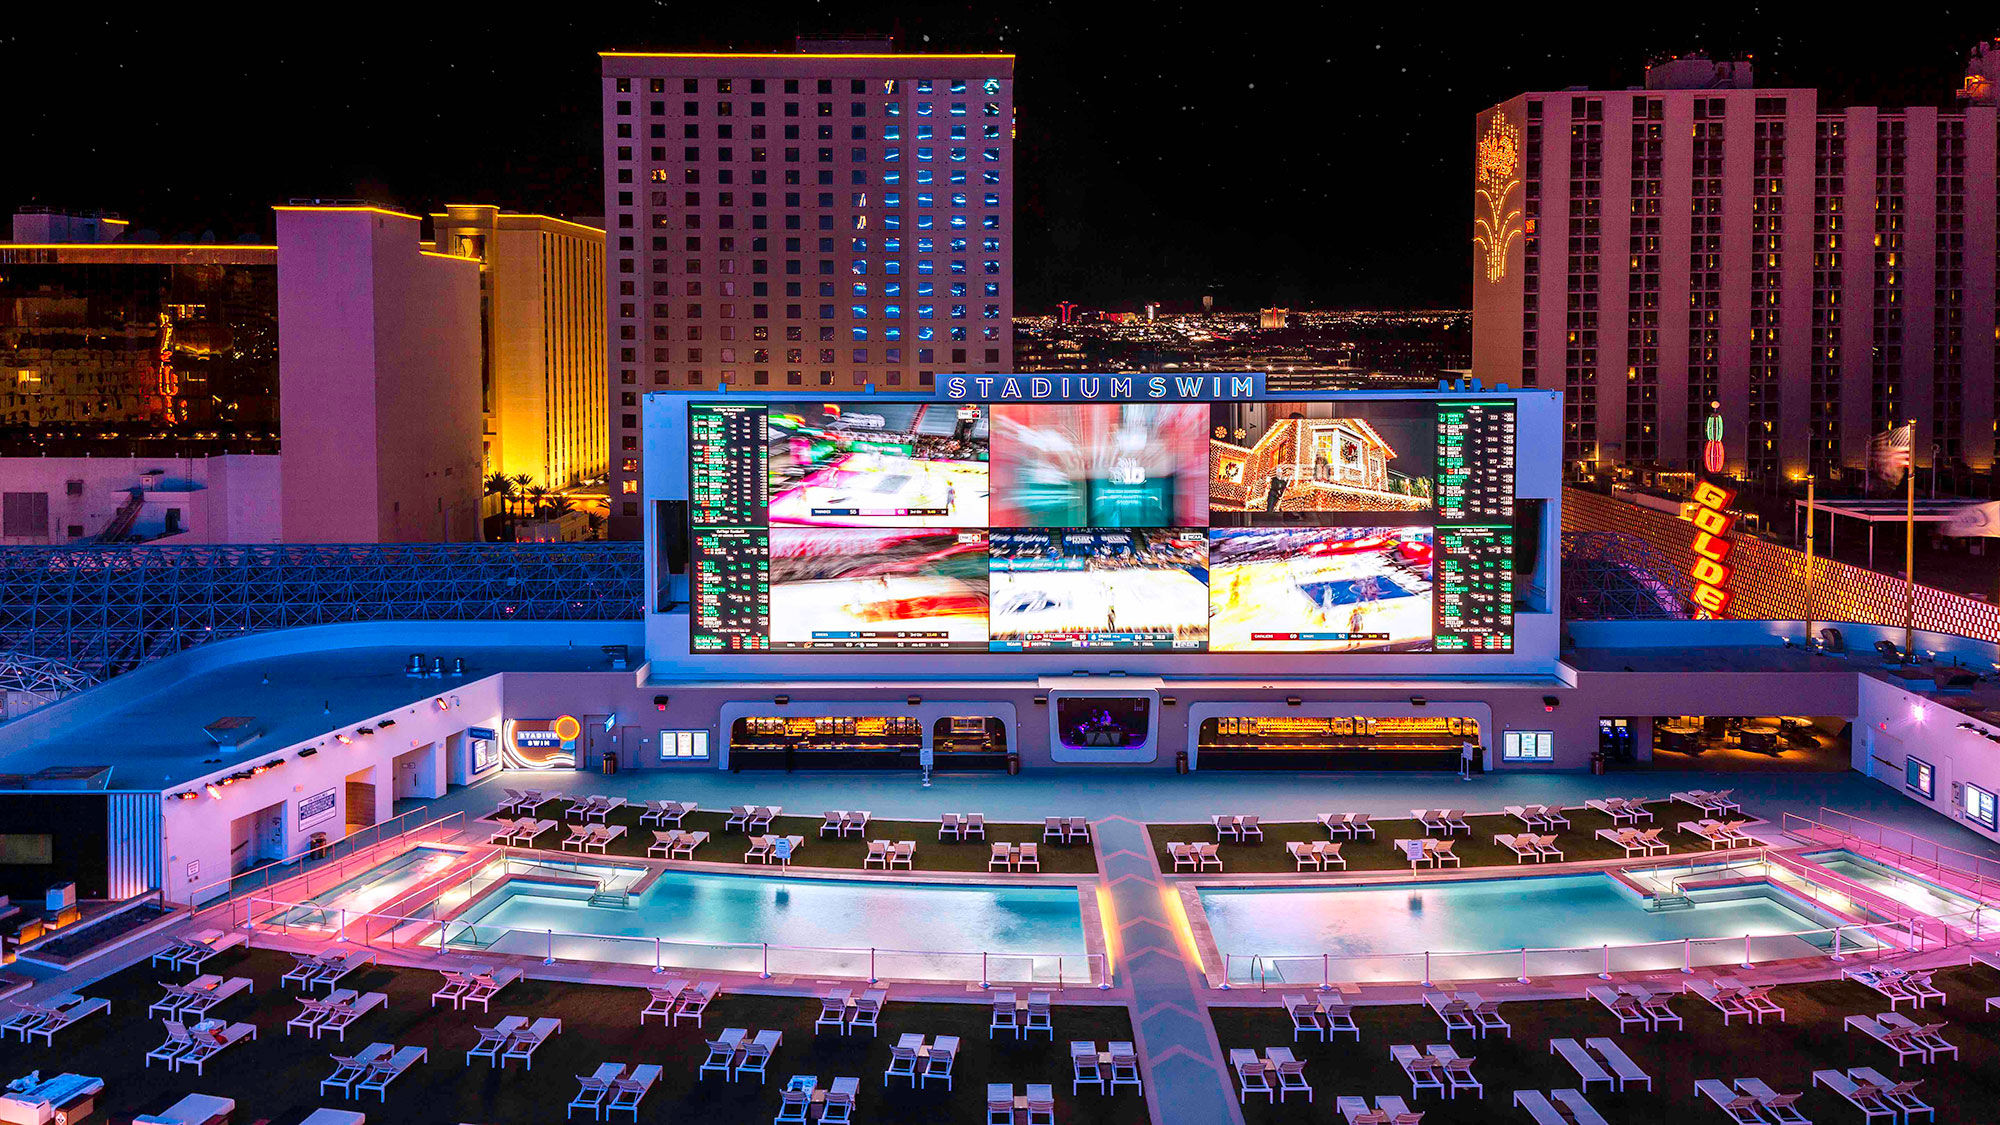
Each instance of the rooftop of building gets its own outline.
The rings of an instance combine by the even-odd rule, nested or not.
[[[643,663],[641,627],[636,623],[516,622],[411,622],[331,625],[262,633],[199,647],[153,663],[0,726],[0,774],[10,778],[1,788],[44,770],[111,765],[108,787],[115,790],[171,790],[269,756],[292,745],[408,709],[500,672],[614,672],[604,645],[626,645],[632,671]],[[219,745],[203,728],[231,717],[245,717],[262,733],[238,746]],[[412,655],[443,658],[445,675],[413,678],[406,672]],[[464,660],[464,675],[451,675],[455,660]]]

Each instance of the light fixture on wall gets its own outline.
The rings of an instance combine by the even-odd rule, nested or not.
[[[1410,705],[1415,708],[1424,708],[1427,704],[1427,700],[1424,696],[1418,695],[1414,695],[1409,698]]]
[[[222,794],[219,786],[215,783],[209,783],[204,787],[210,797],[216,799],[220,799]]]
[[[774,697],[774,705],[779,706],[785,706],[790,703],[790,699],[789,695],[780,694]]]
[[[922,701],[922,696],[915,694],[911,694],[906,697],[906,705],[914,707],[920,705]]]
[[[1303,705],[1303,698],[1296,696],[1288,696],[1285,701],[1286,705],[1292,707],[1298,707]]]
[[[334,736],[337,741],[344,745],[348,745],[352,744],[353,740],[350,736],[344,733],[339,733]]]
[[[297,757],[304,758],[315,756],[318,752],[317,748],[313,747],[306,747],[298,752]]]
[[[396,724],[396,720],[392,718],[384,718],[379,721],[378,726],[385,729]]]

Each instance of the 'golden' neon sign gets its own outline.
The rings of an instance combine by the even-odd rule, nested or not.
[[[1700,617],[1722,618],[1733,596],[1729,587],[1734,568],[1727,562],[1734,545],[1728,537],[1736,518],[1727,510],[1736,495],[1734,491],[1706,481],[1696,483],[1687,517],[1697,530],[1691,547],[1697,558],[1689,571],[1696,582],[1692,598]]]

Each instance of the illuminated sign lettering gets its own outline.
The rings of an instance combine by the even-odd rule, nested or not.
[[[941,378],[937,383],[938,395],[946,400],[991,403],[1097,401],[1110,402],[1202,402],[1255,400],[1264,396],[1264,378],[1262,372],[1247,373],[1139,376],[1125,375],[954,375]]]
[[[1730,581],[1734,568],[1726,562],[1733,546],[1727,537],[1736,518],[1727,510],[1737,493],[1707,481],[1699,481],[1695,487],[1686,517],[1697,529],[1692,548],[1697,557],[1690,571],[1695,583],[1692,599],[1700,616],[1708,618],[1722,618],[1731,600]]]

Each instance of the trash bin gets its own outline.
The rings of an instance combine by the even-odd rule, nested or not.
[[[1187,751],[1185,749],[1176,751],[1175,760],[1175,773],[1184,775],[1189,772],[1189,759]]]
[[[330,851],[328,837],[325,832],[314,832],[309,839],[309,857],[316,859],[325,857]]]
[[[1020,758],[1018,753],[1011,752],[1007,754],[1006,763],[1006,767],[1008,775],[1017,775],[1020,771]]]
[[[1606,774],[1607,766],[1605,755],[1600,751],[1593,753],[1591,761],[1591,772],[1596,775]]]
[[[601,772],[606,775],[616,774],[618,770],[618,760],[616,752],[606,752],[601,756],[600,763]]]

